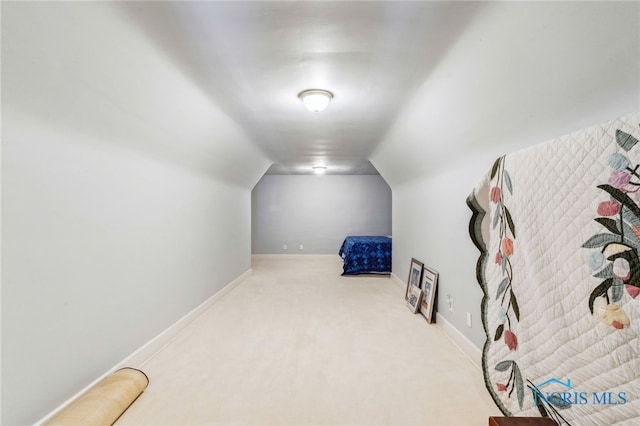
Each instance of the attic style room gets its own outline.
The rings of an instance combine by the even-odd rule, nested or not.
[[[5,425],[50,424],[454,425],[519,424],[630,425],[640,422],[639,328],[640,248],[640,2],[395,2],[213,2],[35,2],[1,1],[2,237],[1,423]]]

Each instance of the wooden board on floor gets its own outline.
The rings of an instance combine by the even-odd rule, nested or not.
[[[489,426],[557,426],[557,424],[551,419],[547,417],[489,417]]]

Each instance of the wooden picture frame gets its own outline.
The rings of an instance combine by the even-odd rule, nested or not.
[[[422,280],[423,263],[413,258],[411,260],[408,279],[407,282],[407,287],[405,293],[405,300],[409,302],[410,291],[412,286],[416,286],[416,287],[420,288],[421,278]]]
[[[437,290],[438,276],[440,275],[434,270],[423,265],[423,268],[420,285],[423,294],[420,304],[420,313],[424,316],[428,323],[432,323],[434,319],[434,311],[435,297]]]
[[[412,313],[416,314],[420,307],[422,295],[422,290],[417,286],[410,285],[410,294],[407,303],[408,308],[410,309]]]

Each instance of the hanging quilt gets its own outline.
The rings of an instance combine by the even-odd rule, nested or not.
[[[544,416],[554,418],[558,424],[581,425],[640,425],[640,355],[639,351],[640,305],[640,113],[631,115],[501,157],[476,187],[467,202],[473,213],[470,225],[471,237],[481,254],[477,264],[477,278],[483,290],[482,317],[486,340],[483,350],[482,367],[487,389],[502,412],[509,416]]]

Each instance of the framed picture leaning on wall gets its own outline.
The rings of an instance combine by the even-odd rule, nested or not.
[[[416,314],[419,310],[421,301],[422,291],[418,286],[414,286],[410,286],[410,294],[407,303],[408,308],[410,309],[412,313]]]
[[[408,301],[411,293],[411,287],[414,286],[420,288],[420,286],[422,275],[423,263],[416,260],[416,259],[412,258],[411,260],[409,273],[405,295],[405,300]]]
[[[423,293],[420,305],[420,312],[426,319],[430,323],[432,323],[434,318],[434,312],[435,296],[437,288],[438,278],[439,273],[430,268],[423,266],[423,268],[420,287]]]

